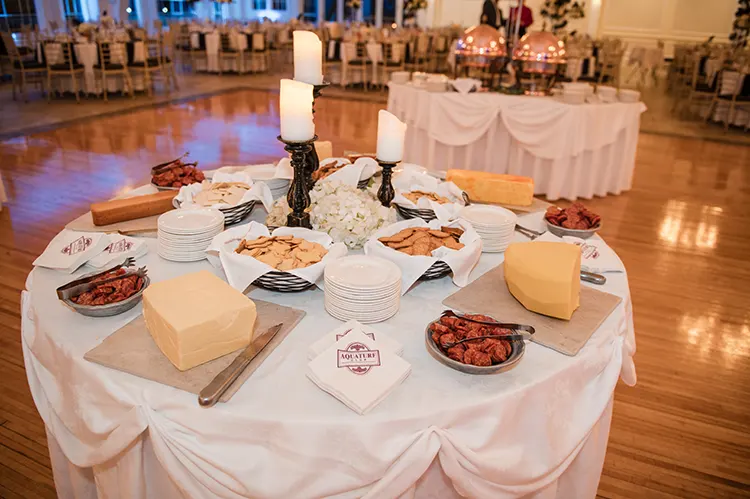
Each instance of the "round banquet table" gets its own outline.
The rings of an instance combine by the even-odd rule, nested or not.
[[[391,82],[389,86],[388,110],[408,124],[403,161],[424,165],[431,169],[445,170],[455,168],[503,173],[533,177],[535,185],[535,194],[545,194],[549,200],[587,198],[617,194],[631,187],[638,138],[640,114],[647,109],[643,103],[622,103],[570,105],[551,97],[520,96],[488,93],[431,92],[411,84],[395,84]]]
[[[85,272],[85,268],[72,275],[37,267],[29,276],[22,298],[22,343],[29,385],[46,428],[56,487],[60,497],[93,498],[345,498],[442,497],[578,499],[595,497],[605,454],[611,418],[613,393],[618,378],[634,384],[634,336],[627,278],[624,272],[609,274],[604,290],[621,296],[623,301],[574,358],[531,342],[524,357],[514,369],[498,375],[472,376],[455,371],[435,361],[424,348],[424,327],[444,309],[440,301],[457,290],[449,278],[420,283],[403,297],[398,315],[373,327],[398,339],[404,346],[403,358],[413,365],[410,376],[376,407],[362,417],[314,385],[305,375],[308,346],[341,323],[325,313],[322,290],[283,294],[254,289],[249,296],[303,309],[308,314],[229,401],[206,410],[198,406],[196,395],[85,361],[84,354],[142,312],[140,307],[113,318],[91,319],[70,311],[56,299],[54,288]],[[149,240],[149,253],[137,263],[147,266],[152,280],[158,281],[201,269],[216,271],[205,261],[181,265],[158,258],[154,239]],[[483,254],[472,280],[502,262],[503,254]],[[531,214],[520,221],[533,228]]]

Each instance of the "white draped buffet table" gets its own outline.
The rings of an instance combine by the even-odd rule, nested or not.
[[[28,378],[35,403],[46,426],[56,486],[61,498],[153,499],[188,498],[440,498],[444,497],[570,499],[594,498],[603,464],[611,418],[614,387],[621,376],[627,384],[635,384],[633,323],[626,274],[610,274],[604,289],[625,298],[576,357],[569,357],[531,342],[520,365],[505,374],[473,377],[450,369],[434,360],[424,348],[424,327],[444,309],[440,301],[457,290],[449,278],[421,283],[402,298],[400,313],[375,327],[404,343],[403,357],[413,365],[410,377],[371,412],[361,417],[311,383],[305,376],[308,346],[340,323],[324,311],[322,290],[283,294],[256,289],[249,296],[304,309],[308,314],[229,402],[209,409],[199,408],[196,395],[84,361],[82,355],[139,314],[141,306],[118,317],[95,319],[76,314],[57,301],[54,289],[85,271],[72,275],[36,268],[30,275],[22,299],[22,343]],[[205,261],[179,265],[159,258],[152,238],[149,253],[137,263],[147,265],[152,281],[212,267]],[[502,262],[502,254],[483,254],[472,280]]]
[[[587,198],[617,194],[630,188],[635,163],[640,117],[646,109],[644,103],[623,103],[570,105],[549,97],[512,96],[495,93],[479,93],[463,94],[455,92],[432,93],[411,84],[395,84],[390,82],[388,110],[408,124],[404,160],[438,170],[458,168],[528,176],[534,178],[536,194],[545,194],[549,200]]]

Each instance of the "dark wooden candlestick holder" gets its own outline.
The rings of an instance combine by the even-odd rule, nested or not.
[[[312,177],[312,175],[319,167],[319,158],[315,147],[313,146],[306,159],[306,167],[305,169],[306,181],[309,191],[313,188],[315,182]],[[315,113],[315,102],[321,94],[322,90],[331,85],[330,83],[324,81],[322,84],[313,86],[313,113]]]
[[[288,141],[279,136],[278,140],[285,144],[285,150],[291,154],[291,163],[294,173],[287,198],[291,211],[287,218],[287,227],[297,227],[312,228],[309,214],[306,210],[310,206],[311,202],[307,180],[306,161],[312,148],[314,150],[314,143],[318,136],[306,141]]]
[[[391,181],[392,169],[400,162],[386,162],[378,159],[377,161],[382,169],[382,183],[378,191],[378,198],[383,206],[390,207],[392,201],[395,196],[395,192]]]

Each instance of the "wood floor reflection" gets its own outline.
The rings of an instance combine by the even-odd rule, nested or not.
[[[633,190],[620,196],[594,199],[587,203],[606,220],[601,235],[615,248],[628,269],[635,312],[638,384],[635,388],[618,385],[609,447],[599,492],[601,498],[685,498],[750,497],[750,285],[750,151],[748,147],[641,134]],[[0,372],[0,497],[55,497],[43,427],[28,390],[21,354],[19,300],[32,261],[66,222],[87,210],[90,202],[103,200],[146,179],[150,166],[187,152],[205,168],[231,164],[250,164],[277,159],[284,152],[278,141],[278,95],[255,91],[241,91],[184,104],[102,119],[0,143],[0,167],[11,202],[0,212]],[[317,131],[321,139],[333,140],[336,154],[348,150],[373,151],[375,144],[378,104],[325,98],[317,104]]]

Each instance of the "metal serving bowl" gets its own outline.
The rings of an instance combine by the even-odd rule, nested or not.
[[[88,305],[80,305],[69,299],[62,299],[63,303],[75,311],[83,315],[93,317],[109,317],[123,313],[135,307],[141,301],[143,293],[150,283],[150,279],[148,275],[143,276],[144,282],[143,287],[136,293],[125,300],[119,302],[103,305],[98,305],[94,306]]]
[[[596,227],[589,229],[569,229],[551,223],[545,219],[545,222],[549,231],[554,235],[559,236],[557,237],[570,236],[585,239],[592,237],[595,233],[599,231],[602,226],[601,221]]]
[[[470,365],[455,361],[444,354],[432,339],[432,335],[429,327],[440,320],[439,319],[429,323],[425,330],[425,342],[428,352],[437,360],[441,363],[451,368],[464,373],[478,375],[482,375],[502,373],[511,369],[519,363],[525,352],[525,344],[523,340],[519,339],[510,340],[512,349],[511,355],[502,363],[486,367]]]

